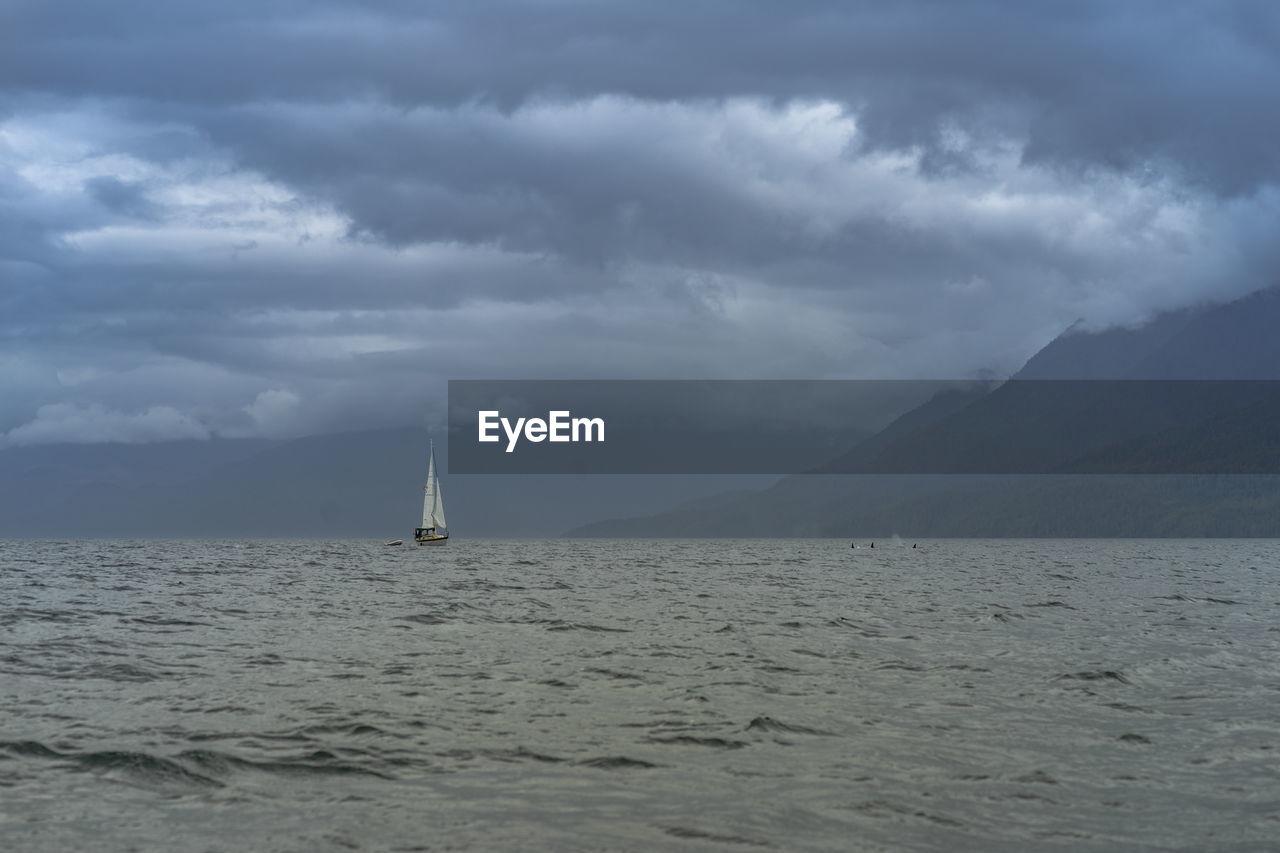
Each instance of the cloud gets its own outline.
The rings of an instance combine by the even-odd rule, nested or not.
[[[287,390],[277,389],[269,389],[258,394],[254,402],[243,408],[254,424],[254,434],[270,436],[283,434],[287,435],[296,428],[295,421],[301,398],[297,394]]]
[[[574,2],[474,4],[115,4],[87,10],[54,1],[13,5],[0,35],[0,69],[11,83],[0,109],[0,354],[0,428],[30,438],[103,434],[94,424],[170,409],[217,435],[282,434],[422,421],[440,408],[447,377],[960,377],[1012,370],[1064,327],[1141,323],[1160,310],[1234,297],[1273,284],[1280,254],[1280,160],[1271,95],[1279,81],[1280,12],[1266,3],[1120,4],[924,3],[871,8],[824,2],[664,4]]]
[[[10,430],[0,438],[0,447],[55,443],[124,443],[133,444],[186,439],[204,440],[210,438],[210,431],[192,417],[168,406],[153,406],[141,412],[130,414],[112,410],[96,404],[85,406],[59,403],[40,407],[33,421]]]
[[[21,90],[66,96],[135,99],[171,114],[192,106],[218,108],[261,101],[331,103],[352,99],[382,100],[405,108],[488,102],[505,109],[545,96],[579,102],[607,92],[651,102],[712,100],[735,96],[828,98],[863,109],[873,142],[891,147],[931,145],[939,117],[968,125],[1001,124],[1026,131],[1032,157],[1131,165],[1166,157],[1229,190],[1275,178],[1280,156],[1269,143],[1280,119],[1266,108],[1277,74],[1280,10],[1260,0],[1169,4],[1152,0],[1119,4],[1097,0],[1068,4],[1032,4],[995,0],[958,4],[940,0],[880,6],[832,2],[711,2],[680,6],[559,0],[553,3],[413,4],[398,2],[171,5],[119,1],[90,12],[70,0],[30,0],[9,11],[6,76]]]

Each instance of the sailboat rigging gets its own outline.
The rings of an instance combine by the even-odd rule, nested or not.
[[[424,500],[421,526],[415,529],[414,539],[420,545],[443,545],[447,543],[448,535],[439,483],[434,459],[434,444],[432,441],[430,454],[427,481],[424,487]]]

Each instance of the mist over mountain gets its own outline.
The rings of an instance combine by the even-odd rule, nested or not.
[[[1188,308],[1159,315],[1141,327],[1112,329],[1090,333],[1073,326],[1031,357],[1012,379],[1029,380],[1280,380],[1280,335],[1275,334],[1280,322],[1280,289],[1272,288],[1224,304]]]
[[[1273,332],[1280,320],[1280,295],[1270,290],[1227,304],[1163,315],[1144,326],[1093,333],[1072,328],[1037,353],[1011,381],[941,394],[817,470],[822,476],[793,476],[757,494],[727,498],[715,506],[667,513],[635,522],[620,519],[577,528],[572,535],[628,536],[640,528],[676,536],[813,535],[1024,536],[1280,536],[1280,477],[1269,473],[1280,470],[1280,442],[1274,426],[1280,416],[1280,389],[1268,380],[1280,379],[1280,344]],[[1058,476],[1028,476],[1043,471],[1059,472]]]
[[[909,414],[874,438],[818,469],[823,473],[1280,473],[1271,418],[1280,406],[1280,338],[1272,331],[1280,325],[1280,293],[1264,292],[1224,305],[1162,317],[1141,328],[1089,334],[1070,330],[1037,353],[1010,381],[972,392],[973,398],[943,413],[934,405]]]

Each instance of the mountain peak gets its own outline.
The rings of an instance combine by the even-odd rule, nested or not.
[[[1280,300],[1280,289],[1272,288],[1224,304],[1188,308],[1163,314],[1138,328],[1115,328],[1091,333],[1074,324],[1031,358],[1014,379],[1280,379]]]

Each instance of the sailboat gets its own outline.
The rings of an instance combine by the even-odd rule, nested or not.
[[[437,531],[447,528],[444,514],[441,494],[436,470],[434,454],[434,444],[432,441],[429,461],[428,476],[424,491],[424,500],[421,526],[415,529],[415,541],[420,545],[443,545],[447,543],[449,533]]]

